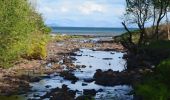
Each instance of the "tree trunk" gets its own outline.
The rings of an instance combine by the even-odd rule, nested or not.
[[[170,31],[169,27],[170,29],[169,24],[168,13],[166,13],[166,17],[167,27],[167,32],[168,40],[170,40]]]

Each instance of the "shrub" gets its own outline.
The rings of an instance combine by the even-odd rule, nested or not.
[[[169,87],[170,81],[169,82],[170,78],[170,60],[164,60],[166,61],[162,61],[156,68],[155,72],[146,76],[145,77],[144,81],[141,85],[140,83],[136,88],[136,91],[138,95],[141,95],[144,99],[145,100],[168,100],[170,97],[170,85]]]
[[[162,81],[164,83],[168,85],[170,84],[170,60],[164,60],[166,61],[162,61],[158,66],[156,69],[156,73],[160,76],[159,77]]]
[[[0,25],[0,67],[4,67],[5,68],[13,66],[14,63],[21,58],[22,55],[31,55],[26,51],[32,49],[32,55],[34,54],[38,56],[44,57],[45,55],[45,44],[42,42],[44,41],[42,37],[42,36],[47,35],[47,33],[51,30],[45,26],[43,21],[40,15],[36,13],[36,11],[30,5],[28,1],[26,0],[0,0]],[[31,48],[30,46],[31,43]]]

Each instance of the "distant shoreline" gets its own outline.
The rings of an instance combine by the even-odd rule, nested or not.
[[[111,36],[115,36],[120,35],[126,32],[127,31],[123,28],[108,28],[102,27],[104,28],[100,27],[102,28],[96,27],[51,27],[52,31],[51,33],[54,34],[58,34],[73,35],[88,36],[88,35],[91,36],[103,36],[101,37],[105,36],[103,37],[108,36],[106,37]],[[132,28],[129,30],[136,30],[136,28]]]

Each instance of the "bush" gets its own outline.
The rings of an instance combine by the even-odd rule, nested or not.
[[[162,61],[158,66],[156,69],[156,73],[160,76],[159,77],[162,81],[164,83],[168,85],[170,84],[170,60],[164,60],[166,61]]]
[[[170,78],[170,60],[164,60],[166,61],[162,61],[156,68],[155,72],[146,76],[145,77],[144,81],[143,83],[138,85],[136,88],[136,90],[137,94],[142,96],[144,100],[166,100],[170,99],[170,85],[169,87],[170,81],[169,82]]]
[[[150,80],[150,83],[146,83],[138,86],[137,89],[137,94],[142,95],[143,99],[146,100],[168,100],[168,99],[170,96],[170,92],[166,86],[167,85],[161,84],[158,82],[151,82],[154,80]]]
[[[4,67],[5,68],[13,66],[14,63],[21,58],[22,55],[29,55],[27,51],[32,49],[32,55],[35,54],[38,56],[40,56],[44,57],[46,54],[41,52],[45,52],[45,45],[43,42],[42,44],[43,40],[42,36],[47,35],[47,33],[51,30],[45,26],[42,19],[40,15],[36,13],[32,6],[30,6],[29,2],[26,0],[0,0],[0,25],[0,67]],[[31,48],[30,46],[31,43]],[[35,51],[36,53],[33,52]]]

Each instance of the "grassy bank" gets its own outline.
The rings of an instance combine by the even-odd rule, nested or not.
[[[135,91],[136,95],[140,97],[140,100],[142,97],[142,100],[169,100],[170,98],[170,81],[169,83],[170,77],[170,55],[170,42],[167,38],[163,38],[159,40],[156,40],[152,39],[145,45],[140,47],[139,50],[141,49],[143,53],[139,52],[140,54],[139,58],[142,57],[142,60],[138,62],[142,62],[143,58],[144,57],[145,57],[144,60],[149,62],[155,65],[156,67],[154,68],[152,73],[148,73],[143,76],[143,79],[141,83],[135,85]],[[119,36],[115,37],[115,41],[118,42],[123,41],[123,37],[125,40],[128,39],[128,33],[126,33]],[[133,31],[132,37],[133,37],[132,39],[134,43],[137,43],[139,39],[138,31]],[[146,67],[145,65],[144,67]]]
[[[27,0],[11,0],[5,1],[7,0],[1,0],[0,3],[1,8],[0,11],[0,16],[1,14],[0,21],[0,67],[7,68],[12,66],[20,59],[24,57],[25,58],[33,58],[42,59],[46,57],[46,46],[45,46],[48,40],[48,32],[51,30],[45,26],[42,19],[41,15],[39,15],[29,3]]]

